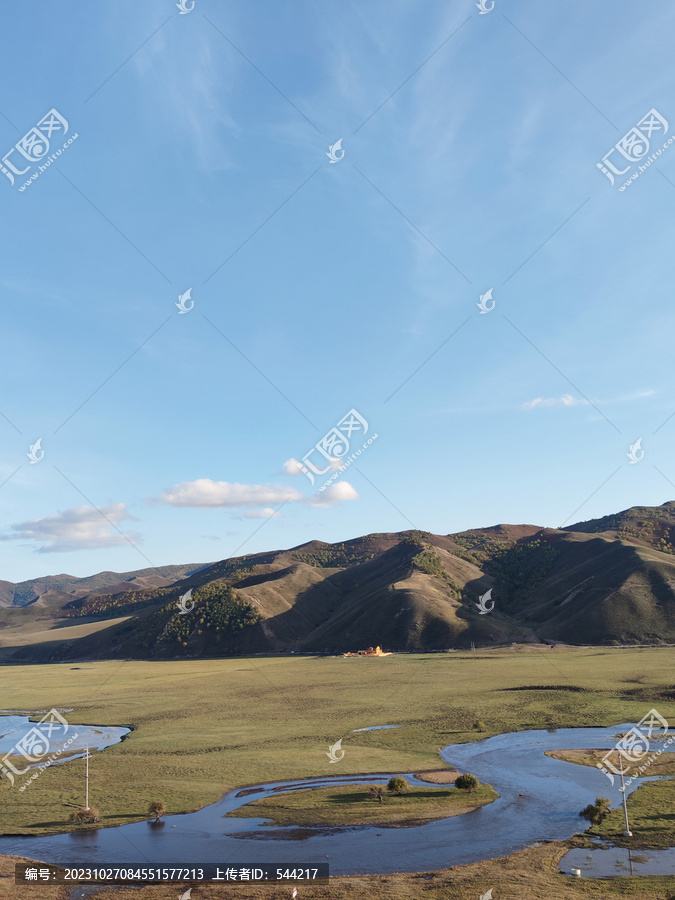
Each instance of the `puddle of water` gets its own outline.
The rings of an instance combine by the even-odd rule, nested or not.
[[[627,876],[634,875],[672,875],[675,871],[675,847],[664,850],[633,850],[609,846],[604,848],[592,849],[577,848],[569,851],[561,860],[559,865],[562,872],[568,875],[574,874],[572,869],[581,869],[581,877],[590,878]]]
[[[106,726],[104,731],[95,726],[67,723],[65,727],[59,722],[46,722],[39,728],[44,711],[34,715],[31,722],[31,713],[25,711],[24,715],[13,714],[0,716],[0,758],[10,753],[13,755],[12,763],[21,774],[39,768],[47,758],[54,757],[51,765],[59,765],[83,756],[88,745],[92,753],[120,742],[124,736],[130,732],[130,728],[115,726]],[[28,738],[26,749],[29,759],[22,752],[22,743],[23,738]],[[13,772],[17,787],[20,786],[22,775]],[[40,743],[33,742],[38,734]],[[65,713],[72,711],[62,709],[58,712]],[[54,754],[64,754],[62,758]]]
[[[394,729],[402,727],[401,725],[380,725],[376,726],[371,726],[354,730],[350,733],[364,732],[369,731],[390,729]]]

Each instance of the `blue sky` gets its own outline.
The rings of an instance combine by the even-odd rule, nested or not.
[[[505,521],[557,526],[636,505],[661,504],[675,495],[673,366],[672,225],[675,202],[675,144],[624,190],[618,189],[647,158],[646,144],[610,158],[624,173],[612,186],[596,164],[653,109],[668,124],[642,130],[653,153],[675,132],[674,76],[671,48],[675,9],[615,2],[609,10],[576,1],[499,0],[483,15],[474,2],[231,3],[200,0],[184,15],[173,0],[74,2],[39,9],[16,3],[5,11],[0,46],[0,137],[5,155],[53,108],[68,123],[68,134],[53,133],[48,155],[78,135],[32,182],[40,164],[14,152],[15,184],[1,174],[2,332],[0,422],[0,578],[15,581],[57,572],[76,574],[193,561],[413,527],[443,533]],[[294,466],[353,408],[365,420],[371,445],[323,492]],[[175,303],[189,288],[192,308],[182,315]],[[332,163],[327,153],[339,139],[344,156]],[[639,438],[636,464],[626,455]]]

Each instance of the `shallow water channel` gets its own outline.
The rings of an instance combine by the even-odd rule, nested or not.
[[[573,849],[564,856],[560,863],[561,870],[566,874],[573,874],[572,869],[577,868],[581,870],[581,877],[596,878],[613,876],[644,875],[672,875],[675,871],[675,847],[664,850],[632,850],[610,846],[588,849]]]
[[[92,754],[119,742],[131,731],[129,727],[74,724],[67,722],[68,710],[57,710],[33,715],[21,714],[0,715],[0,765],[4,765],[14,781],[15,787],[19,788],[49,760],[51,765],[60,765],[84,756],[87,746]],[[7,754],[11,754],[10,764],[1,762]],[[4,775],[0,768],[0,779]]]
[[[331,874],[370,874],[435,870],[510,854],[539,841],[562,840],[585,830],[585,821],[579,818],[579,811],[600,795],[611,797],[613,808],[621,803],[621,792],[597,769],[545,757],[545,751],[575,748],[612,748],[618,734],[633,726],[629,724],[600,728],[566,729],[509,733],[479,741],[443,748],[442,757],[462,772],[470,771],[495,788],[501,799],[466,814],[413,827],[397,828],[366,826],[312,831],[295,827],[266,827],[262,819],[222,818],[226,813],[268,793],[336,784],[383,783],[392,775],[336,776],[257,785],[231,791],[215,803],[197,812],[167,817],[158,827],[147,822],[43,837],[0,837],[0,853],[25,856],[59,865],[130,864],[178,864],[221,863],[244,865],[263,862],[303,866],[316,862],[329,862]],[[640,779],[635,779],[627,793],[639,787]],[[421,784],[407,773],[401,773],[412,783]],[[672,859],[666,874],[675,873]]]

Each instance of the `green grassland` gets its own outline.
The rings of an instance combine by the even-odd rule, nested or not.
[[[640,790],[630,795],[628,802],[631,827],[639,831],[639,846],[644,849],[663,849],[673,846],[675,842],[675,779],[668,776],[675,776],[675,752],[652,759],[642,778],[661,776],[664,780],[654,783],[642,783]],[[625,825],[623,812],[620,807],[612,810],[602,823],[589,829],[589,834],[598,836],[619,846],[635,846],[635,839],[624,838]],[[594,766],[606,755],[606,751],[577,751],[548,752],[547,755],[578,764]],[[617,752],[609,759],[616,769],[619,765]],[[654,747],[658,750],[659,744],[655,742]]]
[[[229,789],[259,782],[324,775],[378,772],[414,772],[439,766],[439,747],[510,731],[545,727],[552,723],[561,727],[597,726],[639,720],[652,705],[675,721],[672,675],[675,652],[671,649],[554,649],[515,648],[507,651],[394,656],[376,659],[293,657],[142,662],[92,662],[75,668],[68,665],[14,666],[3,668],[4,708],[23,709],[74,708],[67,718],[74,724],[127,725],[134,730],[121,744],[111,747],[91,761],[91,793],[107,825],[142,818],[151,799],[164,800],[169,813],[191,811],[213,802]],[[0,825],[2,832],[35,834],[61,829],[71,809],[81,798],[81,762],[51,767],[24,793],[4,788]],[[346,754],[339,764],[330,764],[326,750],[340,738]],[[400,724],[402,728],[352,734],[352,730],[379,724]],[[474,731],[476,719],[485,722],[486,733]]]
[[[416,772],[440,767],[439,747],[510,731],[550,727],[606,726],[640,719],[654,705],[665,718],[675,722],[673,679],[674,649],[518,648],[468,653],[401,655],[371,659],[302,656],[144,662],[121,661],[2,667],[3,706],[7,709],[73,708],[66,718],[73,724],[126,725],[134,729],[123,742],[93,756],[90,766],[90,798],[101,812],[103,826],[144,819],[149,801],[162,799],[169,815],[202,808],[231,789],[261,782],[327,775]],[[502,881],[493,861],[427,878],[412,876],[331,880],[332,888],[303,888],[303,897],[360,896],[371,891],[378,897],[478,897],[493,885],[496,898],[561,898],[619,896],[654,899],[675,891],[675,879],[644,879],[625,890],[594,882],[581,885],[558,875],[553,861],[555,845],[528,856],[542,876],[525,891],[524,876],[501,860]],[[49,768],[23,794],[1,782],[0,829],[5,834],[35,834],[65,830],[70,812],[83,802],[82,761]],[[675,845],[672,794],[657,797],[655,791],[672,791],[673,782],[643,785],[629,800],[635,847],[659,834],[664,845]],[[241,898],[286,896],[282,888],[238,888]],[[330,764],[326,750],[340,738],[346,756],[337,764]],[[176,897],[176,889],[146,887],[138,897]],[[403,725],[398,729],[352,733],[356,729],[383,724]],[[486,724],[485,733],[474,730],[477,719]],[[200,897],[216,896],[199,887]],[[600,829],[610,826],[613,812]]]
[[[295,825],[307,827],[324,826],[335,827],[375,824],[385,827],[409,827],[433,820],[462,814],[497,799],[498,795],[486,784],[471,792],[454,788],[446,789],[412,787],[402,795],[388,794],[381,802],[371,797],[367,786],[342,786],[338,788],[331,787],[277,794],[258,799],[227,814],[236,817],[258,817],[270,820],[270,824],[277,826]]]
[[[634,834],[634,838],[623,838],[625,828],[624,815],[621,808],[613,809],[600,825],[592,827],[589,832],[610,841],[618,846],[631,847],[639,846],[644,849],[664,849],[675,845],[675,780],[670,779],[659,782],[643,784],[636,792],[630,795],[627,803],[631,830]]]

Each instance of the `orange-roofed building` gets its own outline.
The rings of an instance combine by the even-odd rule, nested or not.
[[[369,647],[365,650],[360,650],[355,653],[348,652],[342,655],[346,657],[382,657],[392,655],[387,652],[383,652],[381,646],[374,647]]]

